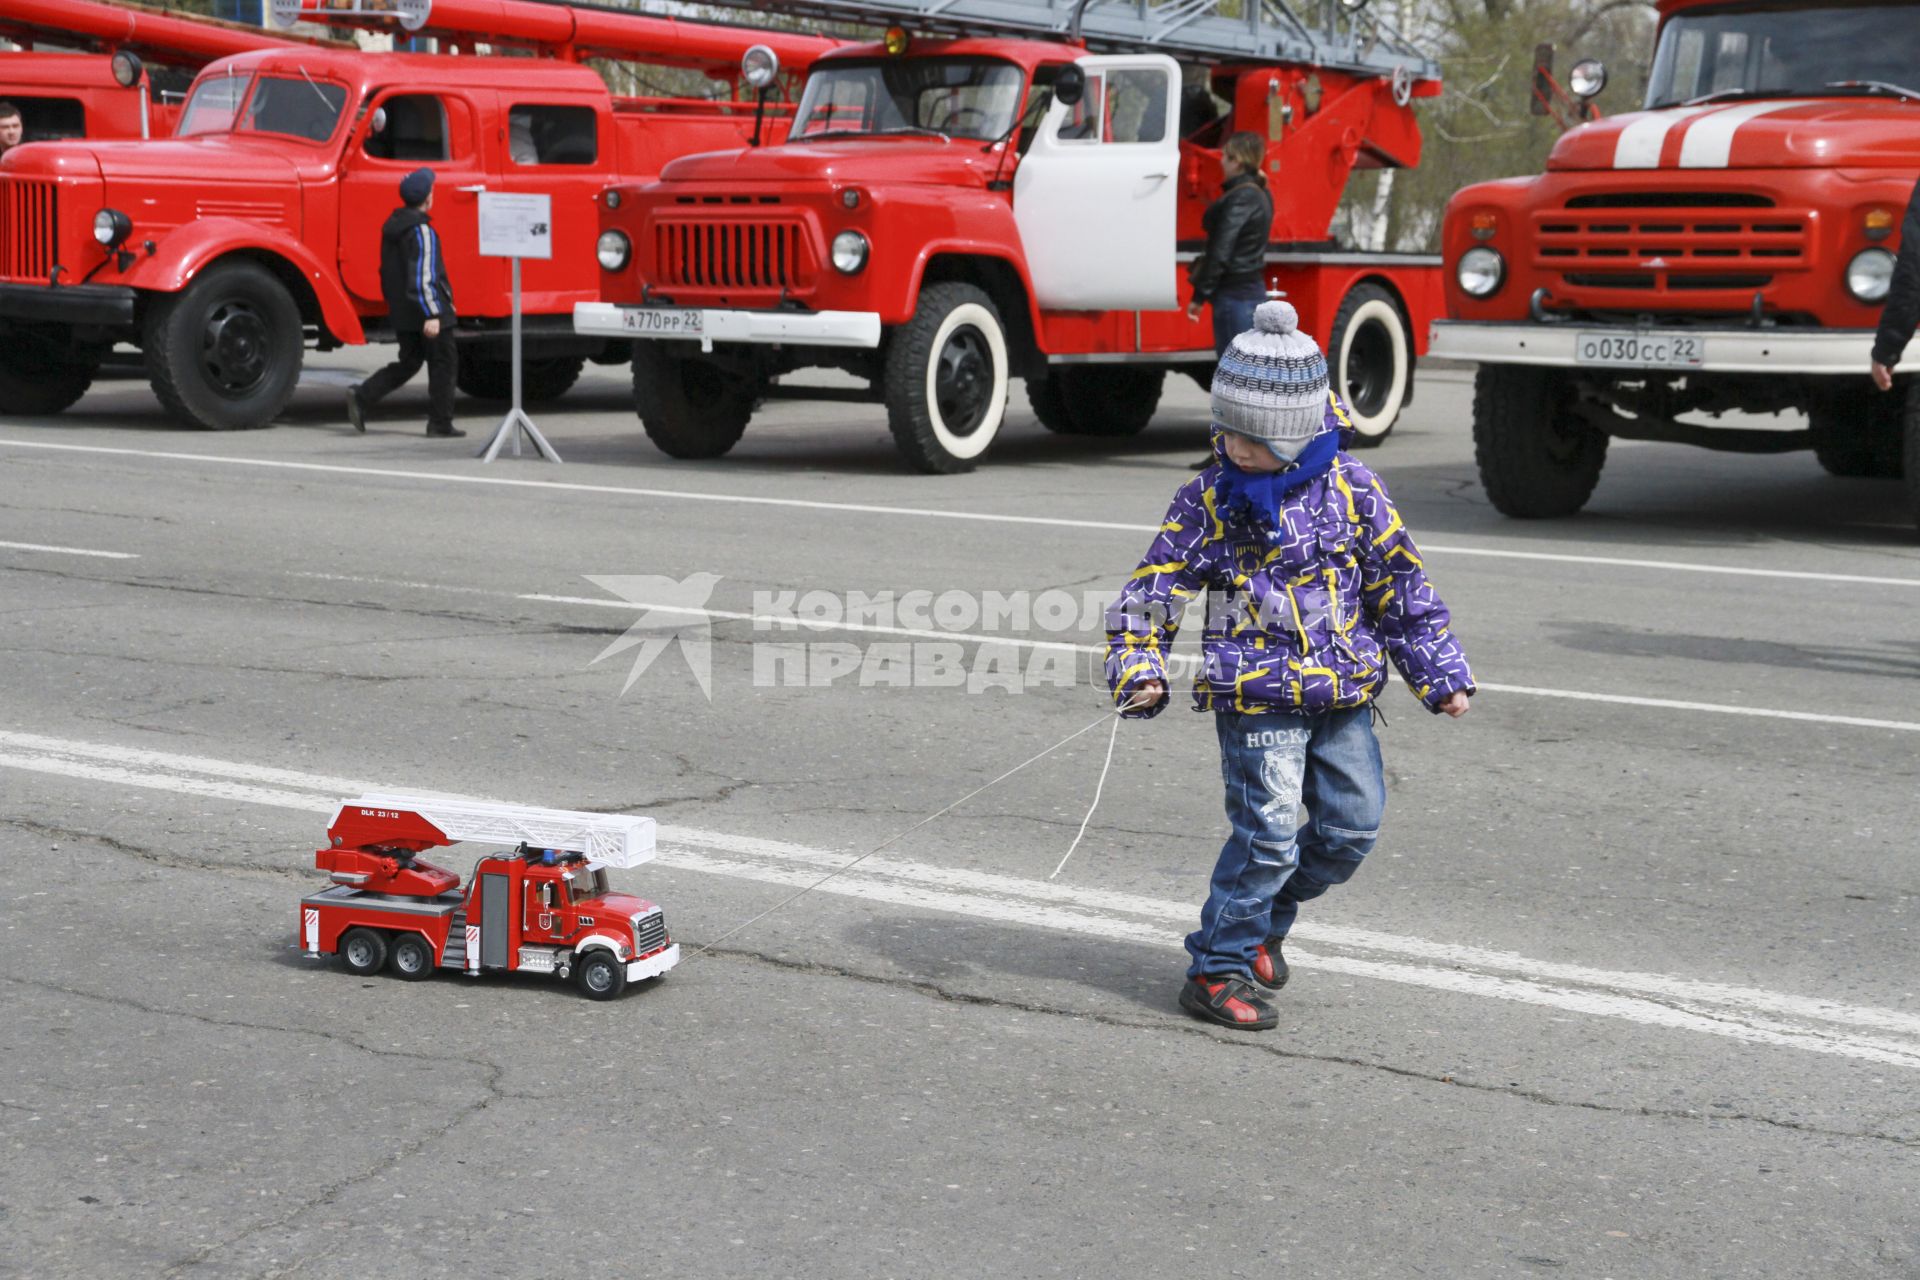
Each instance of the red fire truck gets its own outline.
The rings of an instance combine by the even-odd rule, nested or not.
[[[1148,425],[1168,371],[1211,378],[1211,322],[1187,320],[1177,265],[1201,248],[1201,213],[1219,190],[1223,139],[1237,129],[1263,134],[1276,208],[1266,275],[1329,353],[1365,444],[1384,438],[1412,394],[1413,362],[1440,297],[1439,259],[1343,251],[1325,238],[1352,169],[1416,164],[1421,142],[1410,99],[1439,92],[1438,68],[1360,4],[1317,5],[1303,18],[1270,1],[1228,17],[1211,2],[1095,6],[997,0],[802,0],[776,7],[810,16],[902,21],[881,43],[837,50],[814,64],[786,145],[680,158],[644,189],[615,189],[601,221],[632,244],[635,263],[574,315],[582,334],[636,339],[635,404],[649,437],[673,457],[717,457],[737,442],[762,397],[806,394],[774,379],[807,365],[839,368],[865,378],[908,462],[929,473],[970,470],[1000,433],[1010,376],[1024,376],[1033,410],[1050,430],[1075,435],[1128,436]]]
[[[1443,229],[1448,318],[1432,326],[1433,353],[1478,361],[1473,429],[1480,476],[1492,505],[1512,517],[1560,517],[1581,509],[1597,484],[1611,438],[1664,441],[1744,453],[1808,449],[1834,475],[1894,477],[1902,472],[1902,395],[1876,392],[1867,378],[1871,341],[1890,280],[1899,227],[1920,160],[1920,4],[1663,0],[1645,110],[1575,127],[1556,142],[1542,176],[1468,186],[1450,200]],[[1920,404],[1905,423],[1908,492],[1920,520]],[[1721,414],[1806,413],[1805,431],[1721,425]]]
[[[607,870],[632,869],[655,856],[655,824],[651,818],[477,803],[420,796],[370,794],[342,804],[329,828],[329,847],[316,851],[316,864],[334,884],[301,900],[298,942],[309,957],[338,954],[349,972],[365,975],[385,969],[401,979],[420,980],[443,968],[473,976],[490,970],[570,976],[591,999],[612,1000],[630,983],[661,976],[679,962],[679,948],[670,938],[659,906],[609,887]],[[465,841],[514,848],[481,856],[464,887],[458,875],[416,857],[422,851]]]
[[[447,254],[463,346],[461,385],[471,395],[504,398],[511,380],[506,347],[511,301],[507,261],[478,256],[477,194],[487,189],[552,195],[556,257],[523,266],[530,398],[561,394],[589,357],[608,357],[607,344],[571,332],[571,306],[599,295],[595,197],[613,181],[651,175],[671,155],[746,142],[756,126],[752,102],[613,97],[583,59],[604,57],[691,68],[731,81],[755,44],[803,66],[828,40],[521,0],[437,0],[405,7],[419,33],[551,55],[532,57],[373,53],[304,47],[266,49],[220,59],[195,79],[173,139],[144,142],[72,142],[24,148],[0,162],[0,412],[57,413],[86,391],[103,352],[118,341],[142,347],[155,395],[180,422],[212,430],[266,426],[291,398],[308,340],[322,350],[386,337],[378,267],[380,230],[405,172],[426,165],[438,174],[434,219]],[[367,16],[329,0],[326,17]]]
[[[25,142],[77,138],[137,138],[169,135],[178,112],[178,98],[166,89],[184,90],[194,72],[219,57],[255,49],[296,43],[255,28],[132,5],[81,0],[8,0],[0,15],[0,37],[18,47],[0,54],[0,97],[22,113]]]

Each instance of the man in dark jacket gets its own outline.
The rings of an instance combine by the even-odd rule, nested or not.
[[[403,203],[386,221],[382,233],[380,274],[383,294],[398,343],[398,358],[347,393],[348,416],[357,430],[365,431],[365,409],[409,381],[425,363],[428,369],[430,402],[427,435],[453,438],[466,433],[453,425],[452,414],[457,365],[454,306],[439,239],[428,215],[432,205],[434,173],[424,167],[405,176],[398,189]]]
[[[1253,311],[1266,297],[1265,260],[1275,210],[1261,170],[1265,155],[1265,142],[1257,133],[1241,132],[1230,136],[1223,150],[1222,166],[1225,177],[1221,194],[1202,215],[1207,244],[1191,269],[1193,292],[1187,311],[1190,320],[1198,320],[1202,306],[1212,304],[1215,354],[1222,353],[1235,336],[1251,328]]]
[[[1901,244],[1871,354],[1871,376],[1876,386],[1884,392],[1892,388],[1892,371],[1920,322],[1920,183],[1916,185],[1905,214],[1901,230]]]

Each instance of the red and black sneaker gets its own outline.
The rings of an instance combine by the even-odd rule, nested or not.
[[[1237,973],[1190,978],[1184,985],[1179,998],[1180,1006],[1193,1015],[1229,1028],[1244,1030],[1266,1030],[1277,1025],[1277,1009],[1260,995],[1252,983]]]
[[[1251,966],[1252,979],[1262,987],[1270,991],[1277,991],[1286,985],[1290,971],[1282,953],[1283,936],[1276,936],[1268,938],[1255,949]]]

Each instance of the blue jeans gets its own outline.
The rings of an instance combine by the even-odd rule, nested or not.
[[[1264,283],[1250,283],[1225,285],[1211,300],[1213,333],[1216,356],[1223,355],[1234,337],[1254,327],[1253,314],[1258,305],[1267,299]]]
[[[1227,813],[1233,830],[1220,853],[1198,929],[1185,940],[1192,961],[1188,974],[1249,974],[1254,949],[1268,938],[1287,935],[1302,903],[1349,879],[1375,843],[1384,811],[1385,787],[1379,747],[1372,729],[1370,707],[1313,715],[1216,712]],[[1311,816],[1301,823],[1299,811],[1303,800]]]

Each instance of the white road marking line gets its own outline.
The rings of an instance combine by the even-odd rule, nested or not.
[[[60,554],[119,560],[128,560],[140,558],[137,554],[131,553],[9,541],[0,541],[0,549],[7,549],[41,553]]]
[[[1309,948],[1295,953],[1326,971],[1466,995],[1514,1001],[1661,1027],[1920,1069],[1920,1044],[1831,1030],[1834,1026],[1920,1037],[1920,1016],[1720,983],[1540,961],[1509,953],[1330,925],[1302,926],[1295,936]],[[1174,948],[1180,940],[1164,923],[1192,917],[1192,905],[886,857],[876,859],[821,888],[821,892],[1035,927]],[[0,766],[332,816],[340,799],[381,788],[369,782],[162,752],[8,732],[1,733]],[[814,881],[819,868],[843,865],[847,855],[793,843],[678,826],[663,828],[661,865],[793,887]],[[246,778],[311,788],[309,795],[228,780]],[[1389,959],[1336,954],[1325,947],[1380,953]],[[688,850],[681,845],[721,851],[732,858]]]
[[[773,497],[745,494],[709,493],[641,487],[319,463],[8,439],[0,436],[0,446],[338,474],[358,478],[372,477],[624,496],[677,501],[755,505],[860,514],[1051,527],[1150,535],[1158,531],[1158,524],[1109,521]],[[1920,578],[1854,575],[1564,553],[1549,553],[1422,542],[1423,555],[1458,555],[1533,561],[1549,561],[1693,573],[1775,578],[1791,580],[1920,588]]]
[[[798,631],[882,634],[1084,654],[1104,661],[1107,651],[1103,645],[1036,640],[985,633],[909,628],[850,622],[823,622],[746,612],[647,604],[623,600],[529,593],[515,597],[532,602],[557,603],[706,618],[718,621],[745,621],[761,625],[769,636],[792,635]],[[1920,733],[1920,722],[1892,720],[1649,697],[1557,689],[1480,681],[1476,687],[1483,691],[1641,707],[1816,723]],[[1170,668],[1198,661],[1192,654],[1168,655]]]

